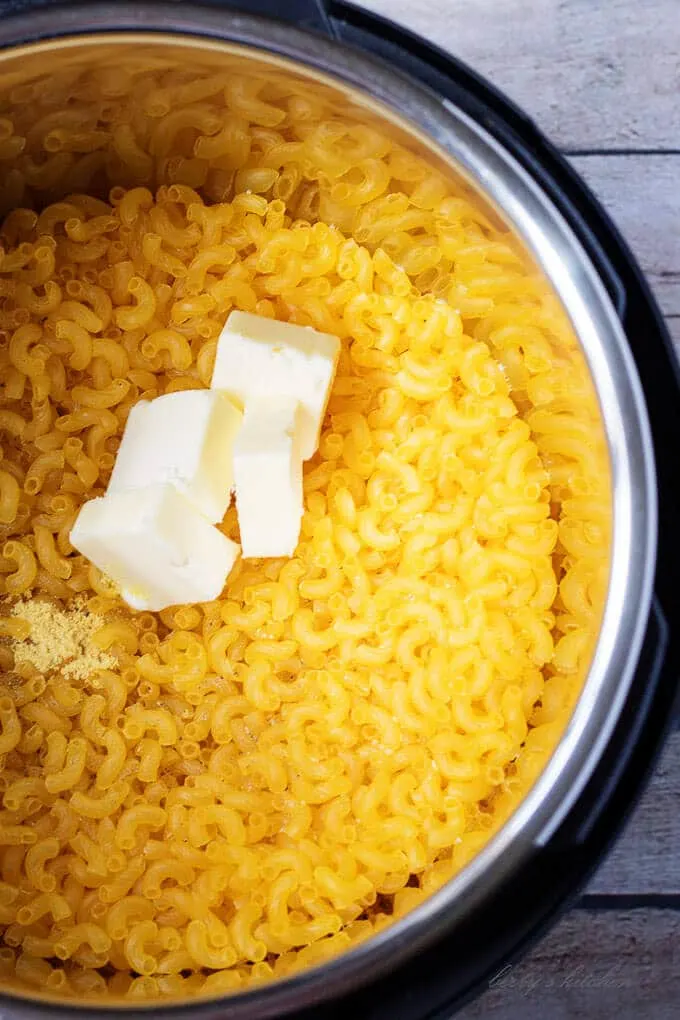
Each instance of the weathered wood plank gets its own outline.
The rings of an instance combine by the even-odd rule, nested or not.
[[[561,146],[569,149],[638,148],[678,148],[680,144],[680,105],[676,100],[679,83],[680,21],[676,0],[523,0],[362,0],[362,5],[400,23],[456,55],[488,77],[537,120],[540,126]]]
[[[653,777],[624,831],[608,857],[593,878],[587,890],[590,894],[680,894],[680,856],[677,849],[680,844],[680,733],[675,733],[670,738],[663,752]]]
[[[648,276],[665,313],[674,316],[680,315],[680,187],[680,155],[609,155],[603,156],[581,156],[572,158],[573,164],[602,202],[628,241]]]
[[[680,998],[680,912],[672,910],[640,910],[603,912],[573,911],[520,963],[497,976],[491,987],[475,1002],[457,1014],[458,1020],[518,1020],[592,1020],[597,1017],[625,1020],[678,1020]]]

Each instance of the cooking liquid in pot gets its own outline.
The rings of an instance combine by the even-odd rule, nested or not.
[[[63,996],[139,999],[215,994],[290,974],[353,946],[414,906],[464,866],[521,801],[558,740],[586,675],[604,604],[608,566],[610,503],[607,452],[589,373],[557,299],[502,222],[448,171],[411,149],[372,113],[351,107],[332,88],[233,57],[183,61],[180,48],[145,45],[145,51],[104,46],[68,55],[48,74],[13,63],[0,79],[0,158],[4,169],[0,315],[2,581],[0,737],[0,983]],[[342,353],[317,456],[306,465],[302,539],[292,559],[241,561],[219,601],[153,613],[130,612],[100,574],[70,547],[68,534],[82,502],[105,491],[127,414],[137,400],[209,384],[217,335],[232,307],[308,325],[341,337]],[[77,680],[14,661],[13,650],[26,634],[11,607],[31,596],[102,617],[95,642],[116,664]],[[139,277],[151,285],[152,301],[132,297]],[[239,538],[233,507],[221,527]]]

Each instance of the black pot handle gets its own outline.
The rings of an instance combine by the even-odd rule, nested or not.
[[[327,11],[326,0],[199,0],[201,6],[218,7],[243,13],[266,16],[296,25],[302,28],[318,32],[330,37],[334,37],[334,30]],[[58,7],[68,0],[0,0],[0,16],[29,12],[35,9],[51,6]],[[182,3],[186,0],[169,0],[170,3]],[[88,0],[80,0],[81,5],[86,6]]]

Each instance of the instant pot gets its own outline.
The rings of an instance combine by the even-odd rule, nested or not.
[[[315,75],[394,122],[423,147],[454,163],[462,175],[513,227],[551,281],[583,347],[598,394],[610,452],[614,524],[609,592],[599,641],[587,681],[563,737],[533,789],[504,826],[461,873],[414,911],[345,955],[296,977],[216,1000],[111,1008],[3,995],[1,1005],[14,1013],[149,1013],[256,1020],[290,1015],[316,1020],[354,1016],[367,1020],[430,1020],[447,1017],[489,983],[568,904],[595,867],[624,820],[655,757],[674,711],[680,651],[680,632],[674,587],[680,574],[680,498],[673,447],[680,434],[680,389],[677,363],[658,308],[629,249],[585,185],[525,115],[463,63],[389,22],[337,0],[246,0],[239,5],[222,2],[55,3],[50,0],[0,2],[0,62],[19,47],[39,45],[45,69],[65,38],[79,45],[106,36],[110,44],[161,37],[183,43],[187,57],[195,46],[228,44],[244,58],[270,59],[314,80]]]

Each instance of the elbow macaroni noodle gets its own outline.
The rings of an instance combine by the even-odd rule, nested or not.
[[[502,227],[459,187],[374,126],[337,111],[332,94],[275,71],[266,80],[242,69],[175,69],[167,58],[117,60],[24,84],[0,81],[11,101],[0,122],[0,156],[12,159],[0,244],[0,591],[7,605],[30,594],[66,604],[78,594],[105,620],[96,640],[119,664],[79,682],[12,668],[9,642],[27,636],[18,617],[0,619],[1,650],[9,671],[0,691],[0,983],[58,995],[129,1000],[223,994],[317,964],[361,941],[416,905],[469,861],[528,791],[559,737],[587,671],[606,591],[610,518],[607,460],[597,406],[579,349],[553,295]],[[209,383],[217,336],[232,307],[337,333],[344,345],[318,453],[306,467],[301,541],[291,560],[240,561],[219,601],[149,613],[133,613],[68,542],[81,503],[104,492],[129,410],[138,400]],[[233,507],[221,527],[237,538]]]

